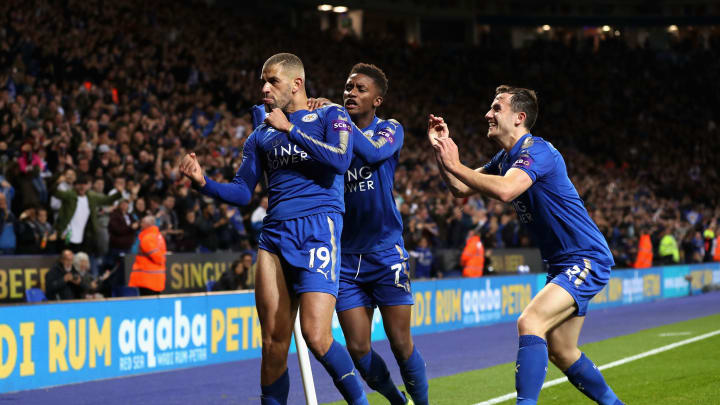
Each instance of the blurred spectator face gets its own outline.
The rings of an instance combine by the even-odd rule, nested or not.
[[[47,210],[42,208],[38,210],[37,215],[37,221],[42,224],[46,223],[47,221]]]
[[[72,185],[73,184],[75,183],[77,177],[75,171],[71,169],[69,169],[65,172],[65,176],[64,174],[67,183]]]
[[[293,78],[291,78],[291,72],[284,72],[282,65],[276,64],[274,65],[266,66],[262,73],[262,80],[265,82],[262,88],[263,96],[263,103],[271,110],[275,108],[279,108],[285,112],[292,99]]]
[[[97,178],[94,182],[92,187],[93,191],[97,192],[98,193],[103,193],[104,189],[104,180],[101,178]]]
[[[135,210],[139,212],[143,212],[146,211],[146,204],[144,199],[142,198],[138,198],[135,202],[134,204]]]
[[[67,250],[63,250],[60,257],[60,261],[65,268],[66,269],[70,269],[72,266],[74,255],[72,251],[65,249]]]
[[[244,254],[242,257],[241,262],[245,269],[249,269],[251,268],[253,263],[252,259],[252,255],[248,254]]]
[[[122,177],[117,177],[114,182],[114,186],[116,189],[120,189],[125,187],[126,182],[124,178]]]
[[[168,196],[164,199],[163,204],[168,210],[173,210],[175,204],[175,200],[174,196],[170,196],[172,195]]]
[[[127,213],[129,208],[129,204],[127,200],[121,200],[121,201],[118,205],[120,212],[124,213],[123,214]]]
[[[260,206],[266,209],[268,208],[268,198],[266,197],[262,197],[260,201]]]
[[[89,159],[85,158],[83,158],[78,161],[78,170],[83,173],[88,173],[90,169]]]
[[[86,274],[90,267],[90,265],[89,260],[85,259],[81,259],[83,260],[78,261],[76,266],[76,270],[82,274]]]
[[[7,202],[4,193],[0,193],[0,211],[6,212],[5,211],[7,210]],[[2,219],[4,219],[3,217]]]
[[[374,80],[365,74],[357,73],[353,73],[347,80],[343,96],[344,105],[351,117],[364,116],[370,113],[381,105],[383,100],[377,87]]]
[[[195,223],[196,217],[195,211],[187,211],[185,217],[187,223],[191,224]]]
[[[85,181],[84,183],[77,181],[74,185],[75,190],[78,195],[83,196],[84,196],[89,189],[90,187],[90,183],[89,181]]]

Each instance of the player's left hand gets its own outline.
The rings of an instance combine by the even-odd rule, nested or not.
[[[282,110],[278,108],[274,108],[265,118],[265,122],[277,130],[283,132],[289,132],[291,125],[286,116]]]
[[[461,164],[459,158],[459,154],[458,149],[452,138],[448,137],[440,137],[436,138],[436,144],[433,145],[437,157],[445,168],[449,170],[454,167],[456,167]]]
[[[308,101],[308,111],[312,111],[325,105],[330,104],[332,104],[330,100],[326,98],[318,97],[320,98],[309,98]]]

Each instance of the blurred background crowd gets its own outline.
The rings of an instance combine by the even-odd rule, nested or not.
[[[720,176],[716,162],[720,149],[717,108],[720,37],[678,39],[665,49],[631,46],[610,36],[599,43],[576,38],[537,39],[517,48],[499,36],[484,35],[477,46],[413,45],[394,37],[375,37],[369,32],[362,41],[331,30],[292,30],[274,22],[271,15],[229,13],[220,8],[164,0],[148,5],[143,1],[7,0],[0,4],[0,252],[4,254],[57,254],[64,248],[87,253],[98,276],[119,256],[132,250],[142,217],[152,213],[172,252],[252,251],[268,204],[261,184],[248,206],[237,208],[201,197],[177,171],[178,159],[193,150],[211,178],[228,182],[240,165],[243,143],[252,130],[248,109],[261,100],[259,71],[265,58],[280,51],[296,53],[305,62],[308,95],[340,102],[347,73],[357,61],[378,64],[390,78],[390,90],[378,114],[399,120],[405,127],[405,141],[396,175],[395,197],[403,217],[407,249],[416,252],[463,248],[469,235],[479,235],[486,249],[534,246],[509,205],[484,198],[454,199],[444,185],[425,137],[427,113],[444,116],[468,166],[480,167],[500,149],[486,138],[485,116],[497,85],[508,83],[537,90],[541,113],[533,133],[551,141],[564,156],[571,177],[592,216],[607,239],[618,267],[633,267],[641,234],[651,236],[657,262],[699,262],[710,259],[719,217]],[[675,241],[677,254],[657,251],[668,235]],[[436,277],[450,270],[434,264],[428,272]]]

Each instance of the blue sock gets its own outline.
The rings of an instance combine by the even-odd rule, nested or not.
[[[426,363],[415,346],[411,355],[406,362],[398,361],[402,377],[405,384],[405,388],[412,398],[416,405],[428,405],[428,383],[426,373]]]
[[[579,359],[564,372],[570,382],[579,390],[589,398],[602,405],[615,405],[620,402],[618,398],[605,381],[601,373],[589,358],[588,359],[583,352]]]
[[[352,359],[346,349],[336,341],[334,339],[327,353],[318,359],[318,360],[325,368],[332,378],[335,385],[348,403],[352,405],[368,404],[367,399],[365,394],[359,377],[356,375]]]
[[[516,364],[515,384],[517,393],[517,404],[523,404],[525,405],[536,404],[546,375],[548,362],[548,353],[546,341],[538,336],[534,335],[521,335],[519,338],[519,347]]]
[[[393,404],[405,405],[405,397],[394,384],[383,358],[371,349],[369,353],[356,361],[355,364],[361,375],[365,380],[370,388],[380,393]]]
[[[269,385],[265,386],[261,386],[261,405],[286,405],[289,391],[289,376],[287,368],[285,371],[276,381]]]

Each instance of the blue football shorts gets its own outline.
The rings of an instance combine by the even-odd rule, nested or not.
[[[258,242],[258,247],[278,256],[282,264],[285,276],[294,294],[299,294],[306,292],[324,292],[337,297],[339,285],[340,239],[342,228],[342,214],[331,212],[310,215],[294,219],[271,221],[265,221]]]
[[[336,306],[336,311],[340,312],[357,307],[365,307],[405,305],[413,305],[413,298],[410,285],[408,262],[409,255],[401,245],[397,244],[391,248],[366,254],[342,254],[338,300]]]
[[[548,270],[547,283],[553,283],[558,285],[570,293],[577,305],[576,316],[585,316],[588,305],[592,298],[603,289],[610,279],[610,267],[604,266],[591,259],[583,258],[576,258],[563,263],[554,264],[550,264]]]

